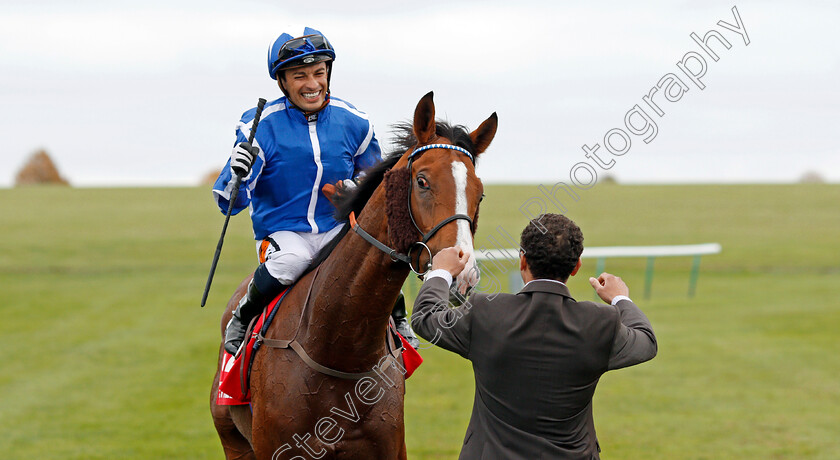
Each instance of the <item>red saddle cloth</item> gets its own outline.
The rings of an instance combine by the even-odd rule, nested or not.
[[[272,314],[284,296],[285,291],[274,299],[257,319],[250,338],[242,353],[236,358],[227,352],[223,352],[223,360],[219,380],[219,384],[216,405],[242,405],[249,404],[251,396],[250,387],[243,395],[242,384],[243,368],[246,379],[254,350],[254,345],[258,333],[262,328],[266,318],[273,318]],[[402,344],[403,365],[406,371],[405,378],[410,377],[423,360],[420,354],[412,347],[408,343],[405,338],[398,334]]]
[[[223,355],[223,360],[219,378],[219,384],[216,405],[242,405],[249,404],[251,395],[248,387],[247,393],[243,394],[242,389],[243,368],[247,374],[254,349],[254,345],[258,333],[261,329],[265,321],[277,307],[279,302],[284,297],[285,291],[273,300],[256,320],[250,337],[242,352],[236,358],[224,350]]]

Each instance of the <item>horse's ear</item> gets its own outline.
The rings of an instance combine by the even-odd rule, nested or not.
[[[475,147],[475,155],[481,154],[484,150],[485,151],[492,141],[496,133],[498,122],[497,114],[495,112],[474,131],[470,133],[470,137],[472,140]]]
[[[435,108],[433,100],[433,91],[431,91],[421,98],[415,110],[414,117],[413,128],[416,139],[420,145],[427,144],[434,138],[436,133],[435,118]]]

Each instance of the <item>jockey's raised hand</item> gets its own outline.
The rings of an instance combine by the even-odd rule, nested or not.
[[[230,159],[230,165],[234,174],[243,177],[247,175],[252,165],[254,160],[259,153],[259,147],[253,146],[247,142],[241,142],[234,147]]]

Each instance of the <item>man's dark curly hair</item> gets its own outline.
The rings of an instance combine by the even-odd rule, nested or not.
[[[520,246],[525,252],[525,258],[532,275],[539,279],[553,279],[565,282],[573,271],[583,250],[583,235],[579,227],[572,221],[563,215],[555,214],[543,214],[539,218],[531,220],[521,234]]]

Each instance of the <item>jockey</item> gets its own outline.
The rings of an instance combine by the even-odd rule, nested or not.
[[[249,206],[260,264],[225,330],[225,350],[234,355],[244,340],[247,326],[284,287],[293,284],[310,264],[315,254],[340,232],[342,225],[333,218],[334,208],[321,191],[323,185],[343,181],[346,187],[354,187],[362,171],[381,161],[381,150],[368,116],[349,103],[330,95],[329,86],[335,51],[325,36],[316,30],[306,27],[302,35],[296,38],[286,33],[281,34],[268,49],[268,73],[276,81],[284,96],[265,105],[252,147],[247,141],[257,109],[253,108],[244,113],[236,128],[236,141],[228,163],[214,184],[213,195],[222,212],[227,211],[236,173],[243,176],[233,215]],[[406,320],[404,301],[398,302],[394,314],[400,332],[409,340],[414,339]]]

